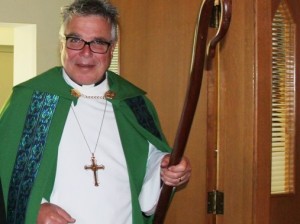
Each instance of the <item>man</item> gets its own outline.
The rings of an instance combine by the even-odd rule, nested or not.
[[[170,150],[161,131],[154,107],[146,97],[144,92],[119,76],[107,70],[110,64],[117,38],[117,12],[114,6],[104,0],[78,0],[63,10],[63,22],[60,30],[62,67],[56,67],[30,80],[15,87],[12,96],[1,114],[0,121],[0,173],[8,223],[40,223],[81,223],[133,224],[151,223],[160,191],[161,182],[175,187],[185,183],[189,180],[191,169],[188,159],[184,158],[179,165],[167,168]]]

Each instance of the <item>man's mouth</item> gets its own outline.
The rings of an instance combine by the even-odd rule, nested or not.
[[[76,65],[81,68],[92,68],[95,66],[92,64],[87,64],[77,63]]]

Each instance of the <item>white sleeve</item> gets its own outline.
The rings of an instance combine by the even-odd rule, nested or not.
[[[155,211],[155,210],[160,193],[161,189],[160,167],[161,161],[164,155],[168,154],[169,153],[162,152],[157,149],[150,143],[149,144],[149,152],[147,164],[147,168],[146,173],[141,192],[139,196],[139,200],[142,212],[143,212],[147,215],[152,215]]]

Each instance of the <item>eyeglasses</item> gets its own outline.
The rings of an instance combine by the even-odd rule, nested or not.
[[[107,52],[112,43],[101,40],[96,40],[90,41],[88,42],[80,38],[72,36],[67,36],[65,37],[66,41],[66,46],[68,49],[77,50],[81,50],[86,46],[84,45],[88,45],[91,51],[95,53],[102,54],[108,53]]]

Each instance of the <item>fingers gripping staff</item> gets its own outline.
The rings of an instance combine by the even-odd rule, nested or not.
[[[197,105],[201,87],[205,61],[206,58],[207,64],[206,69],[210,69],[211,61],[214,56],[215,46],[225,35],[229,27],[231,16],[231,0],[221,0],[221,10],[222,8],[220,25],[219,29],[215,37],[209,42],[208,53],[206,50],[207,38],[211,14],[214,6],[215,0],[203,0],[199,15],[198,25],[196,30],[197,34],[195,41],[193,64],[188,88],[181,117],[177,131],[170,160],[169,166],[176,165],[180,162],[183,156],[185,148],[191,127]],[[160,224],[164,223],[165,216],[169,205],[173,187],[164,184],[161,193],[157,206],[153,224]]]

